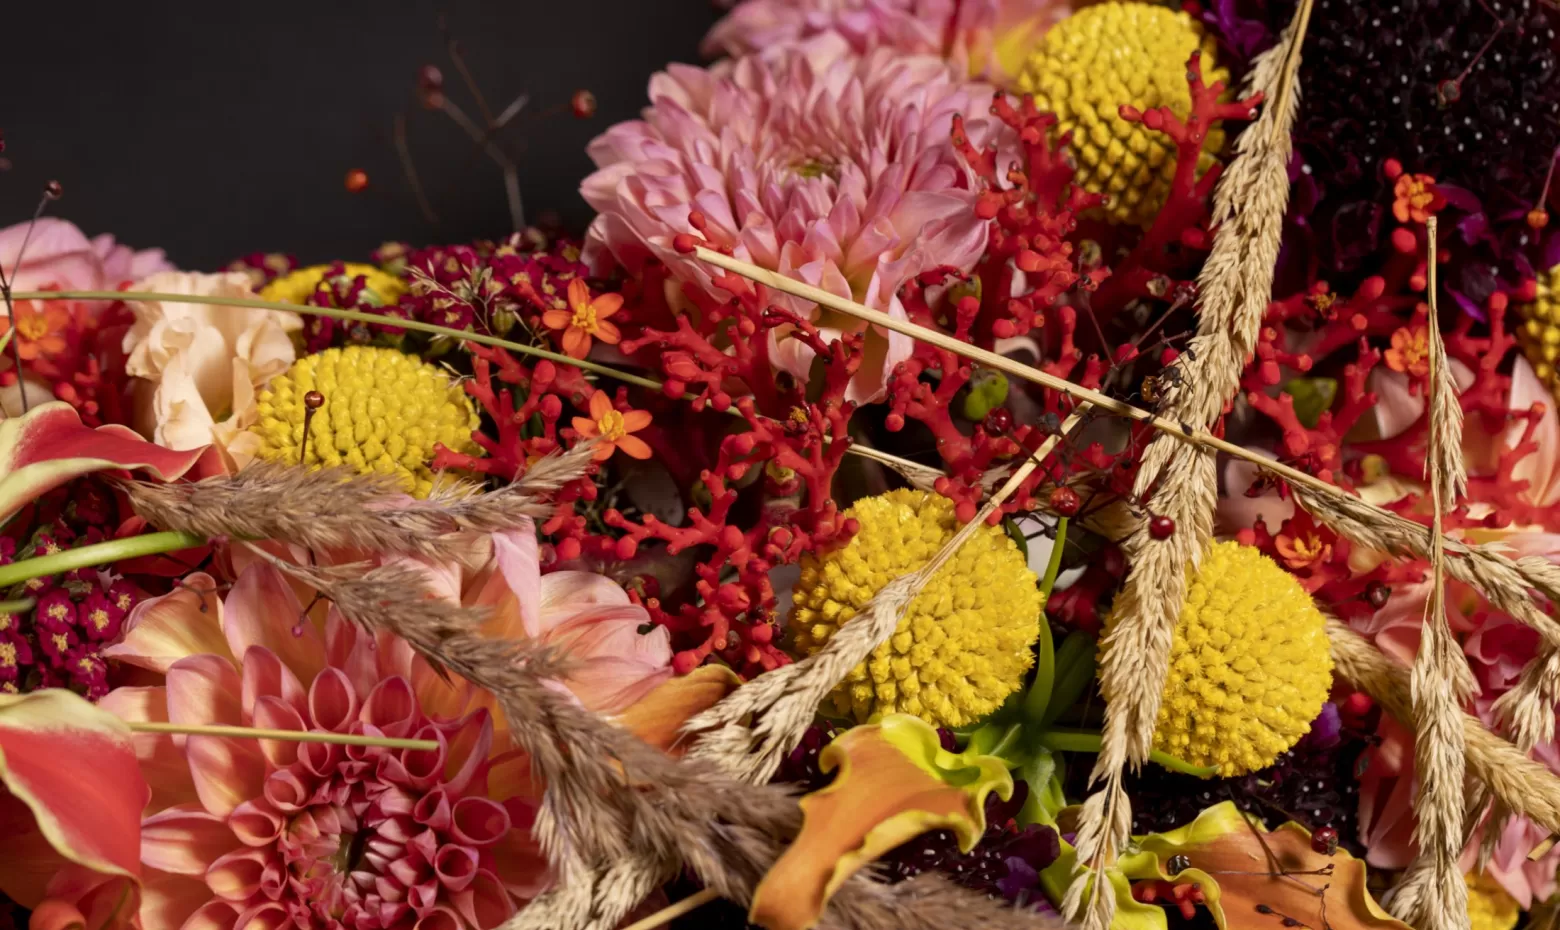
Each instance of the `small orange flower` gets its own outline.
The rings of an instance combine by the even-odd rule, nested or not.
[[[1425,377],[1428,373],[1428,359],[1429,353],[1428,332],[1425,326],[1421,325],[1413,328],[1403,327],[1395,331],[1391,338],[1391,347],[1385,351],[1385,360],[1391,369],[1418,377]]]
[[[543,322],[549,329],[564,330],[562,343],[565,353],[574,358],[584,358],[590,349],[593,338],[610,345],[618,343],[621,337],[616,325],[606,321],[622,307],[623,297],[618,294],[603,294],[592,300],[587,286],[582,279],[574,279],[567,285],[568,309],[550,309],[543,314]]]
[[[18,349],[22,358],[27,361],[58,356],[68,348],[67,333],[74,318],[67,308],[54,301],[42,302],[27,301],[16,304]],[[7,319],[0,318],[0,335],[9,330],[11,322]]]
[[[1445,197],[1436,189],[1434,178],[1430,175],[1404,173],[1397,178],[1394,189],[1393,214],[1400,223],[1414,222],[1423,223],[1445,205]]]
[[[1295,535],[1281,534],[1275,538],[1275,546],[1285,565],[1292,570],[1299,570],[1309,566],[1330,561],[1333,547],[1331,543],[1314,534],[1299,534]]]
[[[650,412],[639,410],[617,411],[605,391],[596,390],[589,402],[589,418],[579,417],[573,418],[572,425],[582,438],[602,437],[593,455],[595,461],[606,461],[617,449],[636,459],[649,459],[653,451],[642,439],[628,434],[642,429],[650,424],[652,418]]]

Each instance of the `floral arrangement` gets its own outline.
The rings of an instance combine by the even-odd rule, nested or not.
[[[1560,140],[1560,12],[1539,0],[1212,0],[740,0],[706,38],[707,65],[673,64],[651,78],[642,117],[602,131],[579,191],[597,217],[575,232],[525,227],[512,163],[499,157],[517,230],[504,237],[442,246],[399,243],[321,266],[255,253],[224,269],[184,270],[53,217],[65,190],[51,182],[35,218],[0,230],[0,836],[0,928],[465,930],[708,927],[948,928],[1503,930],[1560,921],[1560,623],[1560,237],[1549,225]],[[418,93],[480,140],[489,132],[453,103],[430,65]]]

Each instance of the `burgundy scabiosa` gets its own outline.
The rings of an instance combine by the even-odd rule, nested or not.
[[[999,122],[986,116],[992,89],[958,79],[943,60],[881,49],[864,57],[850,56],[844,40],[831,32],[797,46],[703,69],[675,65],[652,78],[643,119],[617,125],[591,143],[589,152],[599,169],[582,184],[583,197],[599,212],[587,237],[585,262],[603,271],[615,261],[636,276],[654,259],[708,300],[724,302],[730,295],[715,286],[709,269],[674,248],[678,235],[694,235],[746,259],[905,319],[897,291],[915,275],[941,266],[968,272],[985,249],[988,229],[973,209],[979,185],[949,140],[955,115],[963,115],[969,140],[978,149],[994,142]],[[868,332],[865,358],[851,387],[851,398],[860,402],[882,395],[886,376],[911,352],[911,340],[896,334]],[[770,332],[770,357],[776,366],[806,380],[815,352],[779,328]],[[811,303],[777,295],[775,301],[816,322],[826,338],[861,329],[852,320],[832,318]]]

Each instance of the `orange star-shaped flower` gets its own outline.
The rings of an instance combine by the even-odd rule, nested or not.
[[[1431,175],[1403,173],[1395,181],[1393,214],[1400,223],[1414,222],[1422,224],[1446,204],[1445,198],[1436,188],[1434,179]]]
[[[1384,354],[1385,361],[1391,369],[1418,377],[1425,377],[1428,373],[1428,359],[1429,355],[1428,332],[1425,326],[1421,325],[1412,328],[1402,327],[1396,330],[1391,337],[1391,346]]]
[[[52,358],[66,351],[69,346],[67,335],[73,319],[69,310],[55,301],[44,302],[26,301],[15,304],[19,355],[25,360],[30,361],[40,358]],[[11,328],[8,319],[0,318],[0,334]]]
[[[543,315],[543,324],[552,330],[563,330],[562,345],[565,353],[574,358],[585,358],[595,338],[609,345],[618,343],[622,336],[616,326],[606,320],[623,307],[622,295],[609,293],[591,299],[589,288],[582,279],[574,279],[569,284],[567,292],[568,309],[549,309]]]
[[[632,458],[649,459],[653,451],[643,440],[630,434],[648,426],[652,419],[650,412],[639,410],[618,411],[605,391],[596,390],[589,402],[589,418],[577,417],[572,420],[573,427],[582,438],[601,437],[593,455],[595,461],[604,461],[619,449]]]

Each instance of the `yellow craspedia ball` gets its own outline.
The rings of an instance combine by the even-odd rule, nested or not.
[[[962,726],[994,712],[1021,684],[1033,660],[1031,647],[1038,636],[1042,599],[1022,551],[999,527],[981,527],[909,606],[895,633],[849,674],[830,697],[833,712],[863,722],[878,714],[909,713],[938,726]],[[843,547],[803,558],[789,623],[799,650],[815,653],[887,583],[924,565],[960,528],[952,503],[940,495],[922,491],[896,490],[856,502],[845,514],[859,522],[859,532]]]
[[[430,465],[439,442],[452,451],[471,454],[479,452],[470,435],[480,424],[478,413],[459,385],[441,369],[393,349],[363,346],[330,349],[300,359],[284,374],[273,379],[258,398],[259,421],[254,429],[262,439],[260,457],[297,464],[302,446],[308,394],[316,391],[323,400],[310,419],[305,464],[331,466],[347,465],[363,474],[397,475],[408,493],[425,498],[434,486]]]
[[[1189,14],[1146,2],[1107,2],[1085,7],[1050,29],[1026,60],[1017,80],[1019,91],[1033,95],[1038,106],[1058,116],[1057,133],[1070,132],[1077,165],[1076,181],[1086,190],[1110,197],[1103,210],[1110,221],[1147,225],[1168,197],[1176,166],[1175,146],[1167,136],[1120,118],[1119,107],[1129,104],[1141,111],[1165,105],[1184,119],[1192,106],[1185,67],[1193,51],[1200,50],[1203,79],[1207,84],[1230,77],[1215,61],[1216,42]],[[1225,139],[1222,130],[1210,129],[1198,175],[1210,168]]]
[[[1517,309],[1522,322],[1516,327],[1516,335],[1523,351],[1540,379],[1560,396],[1560,327],[1560,264],[1537,276],[1537,293],[1534,302],[1519,305]]]
[[[1519,919],[1522,910],[1518,902],[1494,879],[1483,873],[1471,872],[1464,875],[1468,891],[1468,908],[1471,930],[1513,930]]]
[[[1255,548],[1224,541],[1211,546],[1192,576],[1172,643],[1169,666],[1154,736],[1154,748],[1198,766],[1217,766],[1225,778],[1264,769],[1305,735],[1327,699],[1333,675],[1324,617],[1295,578]],[[1114,615],[1106,623],[1107,638],[1114,627]]]
[[[304,305],[331,271],[331,265],[317,265],[296,270],[273,280],[260,289],[259,295],[262,299]],[[393,305],[407,289],[403,281],[371,265],[347,262],[344,266],[345,276],[350,278],[363,277],[370,301],[382,305]]]

